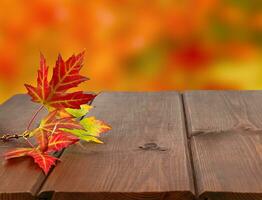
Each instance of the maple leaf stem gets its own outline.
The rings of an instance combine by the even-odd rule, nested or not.
[[[34,148],[34,145],[30,142],[26,136],[22,135],[22,136],[27,143],[33,148]]]
[[[43,105],[40,107],[39,108],[34,114],[27,127],[26,131],[29,131],[30,128],[35,119],[39,113],[44,107],[44,105]]]

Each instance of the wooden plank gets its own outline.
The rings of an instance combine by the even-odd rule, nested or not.
[[[187,142],[184,125],[183,113],[183,109],[179,93],[173,92],[160,92],[158,93],[103,93],[98,96],[94,102],[95,107],[90,114],[109,123],[114,128],[109,133],[104,135],[103,140],[106,143],[101,145],[88,143],[83,143],[85,149],[78,146],[73,146],[66,150],[61,157],[62,162],[56,166],[43,186],[40,192],[40,197],[43,197],[54,194],[52,199],[59,200],[63,200],[67,199],[74,200],[88,199],[97,200],[136,200],[148,199],[182,200],[193,199],[193,184],[190,164],[188,156]]]
[[[187,119],[189,132],[191,139],[191,145],[193,160],[194,170],[197,188],[200,199],[217,200],[262,200],[262,136],[261,132],[262,114],[262,108],[261,104],[262,100],[262,92],[254,91],[241,92],[239,91],[196,91],[194,92],[186,92],[184,95],[184,100]]]
[[[189,126],[189,134],[194,135],[211,132],[222,132],[228,130],[241,130],[262,131],[262,102],[261,104],[262,96],[262,91],[191,91],[184,94],[186,107],[187,111],[187,118]]]
[[[15,199],[16,200],[22,200],[33,199],[45,177],[41,170],[34,164],[32,160],[28,159],[20,158],[9,161],[5,161],[1,155],[0,159],[1,164],[0,167],[0,199],[7,200]],[[31,103],[29,97],[26,95],[16,95],[0,106],[0,135],[7,134],[20,134],[26,129],[27,125],[35,111],[39,108],[39,104]],[[26,146],[22,139],[18,141],[14,140],[4,143],[0,141],[0,154],[2,155],[5,152],[13,148],[17,147]],[[40,118],[46,113],[44,111],[37,116],[36,123],[33,124],[34,127],[38,123]]]

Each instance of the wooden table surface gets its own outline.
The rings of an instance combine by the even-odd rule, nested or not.
[[[29,199],[54,200],[166,200],[191,200],[195,199],[208,200],[262,200],[262,91],[189,91],[184,93],[172,92],[105,92],[100,94],[92,104],[96,107],[89,114],[107,122],[112,126],[112,130],[101,137],[105,144],[95,144],[82,142],[83,148],[76,145],[67,149],[62,153],[57,155],[61,160],[46,177],[30,158],[20,158],[6,162],[1,156],[0,175],[0,200],[25,200]],[[0,106],[0,133],[21,133],[25,128],[30,118],[39,106],[31,102],[28,96],[23,94],[14,96]],[[0,143],[0,153],[2,154],[12,147],[25,145],[19,141],[12,141],[7,143]],[[36,121],[35,125],[39,123],[39,119],[47,113],[43,111]]]

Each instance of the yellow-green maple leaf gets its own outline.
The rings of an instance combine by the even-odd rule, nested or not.
[[[85,130],[74,129],[72,130],[68,129],[64,129],[64,131],[65,131],[72,134],[82,140],[89,142],[93,142],[102,144],[103,142],[100,140],[95,136],[94,136],[87,134],[87,131]]]
[[[85,104],[83,105],[81,105],[80,109],[76,109],[68,108],[65,109],[67,113],[68,113],[74,117],[76,118],[80,118],[86,115],[93,107],[89,105]]]
[[[99,138],[100,134],[108,131],[111,130],[111,127],[100,120],[98,120],[94,117],[87,117],[89,118],[84,118],[84,119],[80,121],[80,123],[84,129],[85,130],[75,129],[63,129],[63,130],[72,134],[83,140],[88,141],[88,142],[91,141],[98,143],[103,143],[102,141],[97,138],[98,136]]]

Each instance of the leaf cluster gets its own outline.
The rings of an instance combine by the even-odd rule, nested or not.
[[[112,128],[102,121],[97,119],[94,117],[85,117],[92,107],[93,106],[87,105],[97,96],[94,94],[87,94],[82,91],[67,92],[75,87],[88,80],[88,78],[79,74],[83,64],[84,51],[76,55],[72,55],[71,57],[64,61],[60,54],[53,69],[53,73],[50,82],[48,79],[48,71],[49,71],[46,60],[42,54],[40,56],[40,66],[37,77],[37,85],[35,86],[25,84],[28,94],[32,97],[32,101],[41,104],[40,108],[29,123],[29,125],[23,134],[23,138],[27,141],[30,147],[22,148],[18,148],[5,153],[5,158],[8,159],[26,156],[32,157],[46,175],[59,158],[54,157],[53,154],[82,140],[89,142],[103,143],[99,138],[101,133],[106,132]],[[48,114],[41,121],[39,126],[34,129],[29,129],[36,116],[44,107],[48,110]],[[29,140],[34,140],[37,145],[33,145]]]

